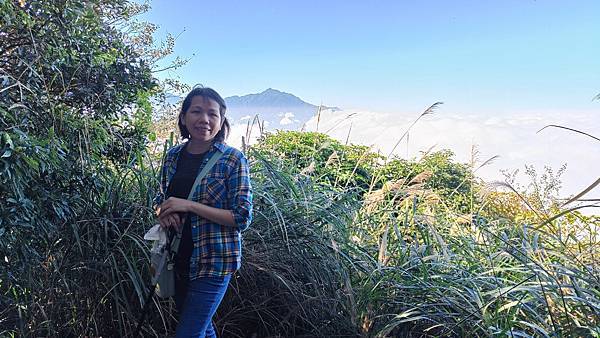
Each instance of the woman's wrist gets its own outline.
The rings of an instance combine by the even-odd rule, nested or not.
[[[202,204],[198,202],[188,200],[187,211],[188,213],[192,213],[197,215],[202,216]]]
[[[188,213],[194,213],[195,204],[200,204],[190,200],[186,200],[185,211]]]

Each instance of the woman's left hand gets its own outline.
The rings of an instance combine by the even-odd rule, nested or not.
[[[171,197],[161,204],[159,213],[159,217],[167,215],[173,213],[185,213],[191,211],[191,201],[184,199],[173,197]]]

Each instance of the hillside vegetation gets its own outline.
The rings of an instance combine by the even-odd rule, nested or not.
[[[279,132],[263,135],[257,143],[243,149],[250,160],[255,198],[253,225],[244,233],[243,267],[235,276],[215,319],[222,337],[335,337],[489,337],[494,336],[547,337],[600,337],[600,262],[598,257],[600,217],[583,215],[558,199],[559,173],[529,171],[530,186],[488,185],[476,178],[477,163],[457,163],[449,150],[427,153],[417,159],[385,158],[364,146],[343,144],[321,133]],[[158,186],[158,165],[164,150],[175,142],[172,138],[155,146],[157,131],[174,130],[175,126],[152,121],[151,98],[162,94],[167,84],[152,77],[158,59],[170,52],[172,40],[157,48],[150,47],[153,27],[136,22],[133,17],[145,7],[118,0],[96,0],[83,4],[68,1],[30,2],[0,1],[0,117],[0,336],[132,336],[149,287],[148,244],[141,237],[155,223],[151,202]],[[154,298],[143,336],[166,336],[175,328],[173,302]]]

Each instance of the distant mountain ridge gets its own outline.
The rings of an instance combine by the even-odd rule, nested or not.
[[[224,99],[229,106],[247,106],[270,107],[303,107],[317,109],[318,106],[308,103],[302,100],[295,95],[270,88],[260,93],[240,96],[231,96]],[[333,109],[340,110],[337,107],[324,107],[324,109]]]
[[[251,94],[240,96],[231,96],[225,98],[228,114],[233,123],[245,123],[245,121],[257,115],[261,120],[266,121],[267,125],[273,128],[282,129],[298,129],[319,111],[319,106],[304,101],[298,97],[292,94],[283,92],[273,88],[269,88],[262,92],[257,94]],[[341,110],[337,107],[328,107],[324,106],[320,109]]]
[[[250,117],[257,115],[271,126],[276,128],[289,129],[295,129],[300,127],[319,111],[319,106],[304,101],[295,95],[277,90],[272,88],[269,88],[261,93],[227,97],[225,100],[228,107],[228,113],[234,122],[242,122]],[[321,109],[340,110],[338,107],[330,107],[322,106]]]
[[[227,106],[227,115],[231,122],[236,123],[243,123],[257,115],[263,121],[269,126],[280,129],[298,129],[319,111],[319,106],[304,101],[295,95],[277,90],[272,88],[268,88],[262,92],[258,93],[239,96],[232,96],[224,98]],[[180,105],[183,98],[169,93],[166,98],[168,103],[175,106]],[[335,107],[321,106],[321,110],[330,110],[337,111],[341,108]]]

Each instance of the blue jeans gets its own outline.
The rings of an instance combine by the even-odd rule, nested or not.
[[[224,277],[202,277],[190,281],[183,277],[176,281],[176,290],[175,301],[180,314],[176,334],[176,338],[191,337],[198,338],[209,337],[217,337],[212,322],[212,318],[224,296],[230,280],[231,274]]]

